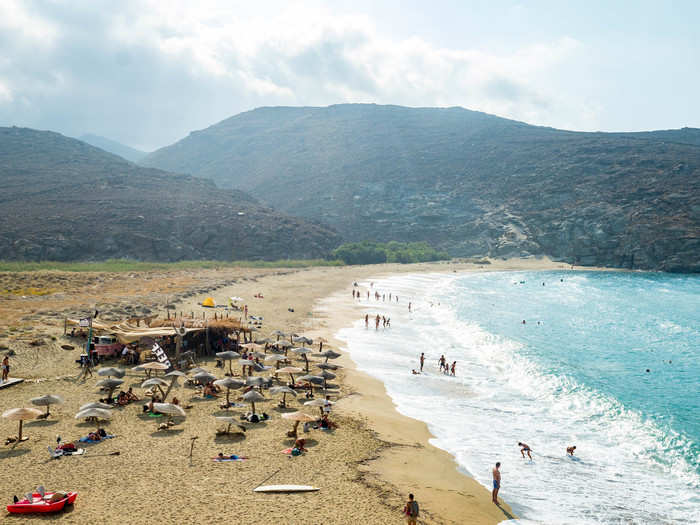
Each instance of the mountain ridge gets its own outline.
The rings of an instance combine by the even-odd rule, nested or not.
[[[535,126],[461,108],[407,108],[400,106],[344,104],[322,108],[266,107],[235,115],[148,155],[141,163],[210,178],[222,186],[243,188],[264,202],[289,214],[319,220],[334,227],[347,240],[426,241],[457,256],[545,255],[576,264],[675,271],[698,271],[698,231],[700,147],[694,143],[700,131],[693,128],[641,133],[578,132]]]
[[[104,260],[112,258],[170,261],[190,259],[267,259],[320,257],[339,244],[339,235],[326,227],[276,212],[244,192],[219,188],[209,180],[142,167],[83,142],[54,132],[12,127],[0,128],[0,181],[3,185],[0,210],[0,246],[5,260]]]

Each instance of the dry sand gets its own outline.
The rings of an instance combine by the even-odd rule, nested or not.
[[[346,367],[338,378],[339,388],[331,391],[332,399],[339,399],[332,417],[340,426],[333,434],[312,429],[307,440],[308,454],[290,459],[280,451],[292,445],[284,434],[292,425],[282,418],[272,395],[258,407],[272,416],[270,421],[253,426],[244,437],[215,437],[216,415],[225,415],[215,400],[202,400],[185,386],[174,392],[184,403],[194,404],[184,421],[169,431],[156,431],[158,419],[141,417],[141,404],[115,409],[115,418],[104,428],[118,437],[89,447],[85,456],[49,460],[47,449],[59,434],[65,440],[76,440],[94,427],[72,419],[79,406],[102,397],[95,384],[99,377],[77,382],[77,350],[62,350],[62,318],[98,307],[109,317],[148,312],[124,308],[132,306],[163,312],[166,303],[174,303],[178,311],[202,313],[197,303],[210,294],[221,302],[231,295],[246,297],[251,314],[265,316],[263,334],[278,329],[329,338],[332,348],[339,348],[332,335],[359,317],[358,306],[349,298],[352,281],[400,272],[556,268],[566,267],[548,260],[495,261],[483,268],[474,265],[446,263],[282,270],[238,269],[120,274],[72,274],[56,272],[0,275],[0,343],[15,350],[11,375],[28,378],[25,383],[0,390],[0,410],[29,405],[30,398],[49,393],[63,395],[67,403],[54,408],[50,420],[24,423],[29,442],[0,448],[0,494],[7,501],[39,484],[52,488],[80,491],[75,507],[54,518],[66,523],[139,523],[156,519],[163,523],[176,523],[232,520],[242,523],[402,523],[401,507],[409,490],[415,493],[422,506],[422,523],[496,523],[509,517],[508,507],[499,508],[490,503],[490,492],[459,472],[451,456],[427,443],[430,435],[425,424],[397,414],[382,384],[355,370],[347,355],[338,361]],[[322,488],[318,493],[299,495],[260,495],[251,490],[270,475],[269,483],[309,484]],[[246,462],[214,463],[209,459],[220,452],[250,456]],[[16,434],[18,424],[0,418],[0,437]],[[140,395],[142,376],[130,371],[124,381]],[[198,436],[192,460],[188,458],[191,437]],[[21,294],[30,288],[47,291],[47,295]],[[211,361],[205,366],[221,376]],[[262,293],[265,299],[252,299],[254,293]],[[301,406],[302,399],[290,403]]]

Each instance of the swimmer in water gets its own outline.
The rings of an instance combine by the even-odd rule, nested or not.
[[[531,453],[531,449],[528,445],[524,443],[518,442],[518,446],[522,447],[521,448],[521,454],[524,459],[525,456],[526,451],[529,458],[530,459],[532,459]]]

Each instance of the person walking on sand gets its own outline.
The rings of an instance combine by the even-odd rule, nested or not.
[[[425,358],[423,351],[420,356],[420,371],[422,372],[423,370]]]
[[[407,524],[412,525],[416,525],[419,514],[419,507],[418,503],[414,498],[414,494],[409,494],[409,498],[405,505],[404,510],[404,514],[406,517]]]
[[[521,448],[521,454],[524,459],[525,455],[525,451],[527,454],[530,460],[532,460],[531,452],[531,448],[527,444],[519,442],[518,441],[518,446],[522,447]]]
[[[495,463],[495,468],[492,469],[493,481],[492,502],[497,505],[499,505],[498,498],[497,498],[501,483],[500,462]]]
[[[9,361],[9,357],[6,353],[2,361],[2,382],[6,382],[8,380],[9,376],[10,366]]]

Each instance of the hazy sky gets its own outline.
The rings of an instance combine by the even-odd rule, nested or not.
[[[71,136],[96,133],[142,149],[152,150],[239,112],[263,105],[325,105],[344,102],[370,102],[420,106],[462,106],[532,123],[576,130],[645,130],[700,125],[700,30],[700,1],[590,1],[382,1],[286,2],[74,0],[68,1],[0,0],[0,124],[56,130]]]

